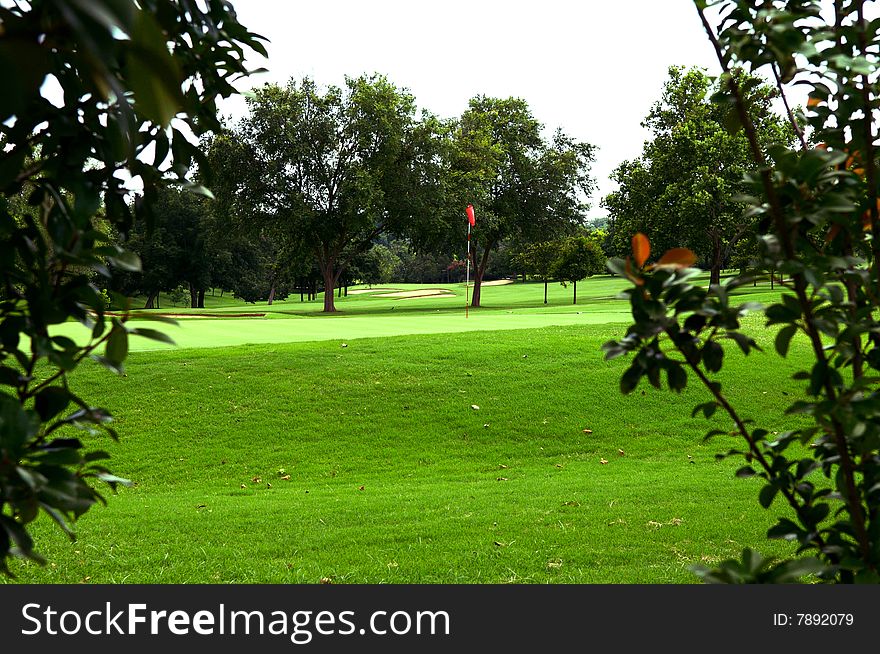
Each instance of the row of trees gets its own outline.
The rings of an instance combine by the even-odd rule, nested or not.
[[[202,150],[211,167],[201,167],[199,181],[214,190],[213,200],[167,189],[158,201],[154,231],[136,230],[124,245],[141,255],[145,272],[124,275],[115,282],[115,290],[146,296],[150,308],[160,292],[183,285],[189,290],[191,307],[202,307],[206,288],[224,288],[247,301],[282,299],[296,288],[312,293],[324,288],[324,311],[335,312],[334,289],[352,282],[451,281],[464,266],[462,254],[466,224],[461,207],[473,203],[479,216],[472,237],[473,306],[479,306],[484,275],[528,274],[543,280],[575,281],[604,270],[598,260],[627,253],[631,234],[645,232],[658,249],[687,246],[710,273],[710,283],[718,283],[722,268],[744,267],[756,254],[754,219],[743,210],[743,176],[752,164],[748,142],[735,128],[737,117],[731,105],[712,101],[719,84],[702,70],[672,67],[662,95],[642,124],[652,132],[639,158],[621,163],[612,175],[620,188],[602,200],[609,214],[604,239],[575,237],[584,230],[594,149],[559,132],[547,139],[524,99],[475,97],[460,118],[445,121],[424,111],[417,116],[415,98],[382,76],[347,78],[344,87],[319,88],[311,79],[261,87],[249,99],[249,113],[241,122],[202,139]],[[758,78],[738,73],[761,146],[794,141],[791,125],[773,111],[771,102],[779,93]]]
[[[480,283],[488,270],[491,254],[507,246],[572,235],[586,223],[586,199],[593,188],[589,172],[594,147],[576,141],[558,131],[548,140],[524,99],[475,97],[458,120],[442,120],[424,111],[418,115],[414,98],[382,76],[347,78],[344,87],[319,88],[312,80],[292,81],[286,86],[267,85],[257,90],[249,100],[249,114],[237,124],[205,141],[204,146],[213,174],[202,179],[215,193],[209,209],[223,236],[224,246],[238,243],[256,247],[269,269],[290,280],[317,272],[327,292],[356,275],[360,278],[383,257],[374,247],[381,240],[405,241],[416,256],[434,255],[451,263],[464,248],[466,224],[463,207],[472,202],[479,218],[472,236],[473,306],[480,306]],[[324,311],[335,312],[334,293],[324,292]]]
[[[600,245],[604,238],[604,234],[601,230],[557,240],[538,242],[526,245],[515,259],[526,273],[544,281],[544,304],[547,304],[547,285],[550,280],[557,280],[565,284],[569,282],[573,284],[573,303],[577,304],[577,281],[605,271],[606,257]]]
[[[136,225],[127,237],[126,246],[138,255],[142,263],[141,271],[121,271],[113,278],[111,289],[127,297],[145,297],[144,308],[159,308],[159,293],[165,291],[175,303],[203,309],[206,292],[221,289],[249,302],[282,300],[294,293],[311,297],[323,288],[322,273],[307,252],[282,252],[264,234],[230,231],[214,209],[215,204],[206,197],[170,187],[159,192],[155,207],[156,221],[148,228],[143,224]],[[576,283],[579,279],[603,272],[605,257],[600,246],[604,239],[604,231],[585,231],[582,235],[538,243],[506,243],[496,250],[483,273],[493,279],[527,274],[546,282],[553,280]],[[359,253],[349,261],[339,282],[340,287],[355,283],[375,284],[402,283],[457,283],[464,280],[466,261],[441,250],[416,252],[407,239],[385,236],[377,239],[368,250]]]

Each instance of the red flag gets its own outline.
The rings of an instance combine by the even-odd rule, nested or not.
[[[473,206],[470,204],[466,207],[467,218],[471,226],[475,226],[475,219]]]

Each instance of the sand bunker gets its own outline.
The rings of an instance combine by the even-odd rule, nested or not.
[[[481,286],[496,286],[505,285],[513,283],[513,280],[507,279],[502,279],[496,280],[486,282],[482,282]]]
[[[456,294],[446,289],[436,288],[434,289],[421,289],[409,291],[399,291],[395,292],[378,294],[376,297],[398,298],[408,299],[427,297],[454,297]]]
[[[188,314],[176,313],[156,312],[147,310],[141,311],[133,311],[131,315],[134,318],[142,318],[152,316],[157,316],[178,319],[201,318],[231,318],[254,317],[265,317],[266,313],[210,313]],[[122,315],[120,314],[108,314],[106,315]]]
[[[375,288],[361,289],[353,289],[348,291],[348,294],[352,295],[355,294],[364,294],[368,293],[383,292],[397,291],[401,290],[396,288],[382,287],[373,287]]]

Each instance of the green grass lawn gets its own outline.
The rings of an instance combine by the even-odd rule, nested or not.
[[[219,296],[206,295],[206,309],[166,309],[134,312],[140,316],[169,313],[182,316],[178,326],[162,327],[176,342],[177,348],[218,347],[246,344],[299,342],[407,335],[538,328],[549,326],[629,323],[630,317],[627,302],[616,297],[626,284],[618,278],[603,275],[578,283],[578,304],[572,304],[572,289],[553,282],[548,287],[548,305],[543,305],[543,283],[535,282],[483,287],[482,307],[470,310],[465,318],[465,285],[432,285],[398,284],[380,287],[351,287],[349,296],[337,299],[338,314],[322,314],[323,296],[312,302],[299,302],[298,295],[274,304],[247,304],[226,296],[226,304],[220,304]],[[389,288],[407,291],[441,287],[455,293],[455,297],[391,298],[379,296]],[[736,294],[743,301],[771,302],[779,295],[765,284],[741,289]],[[90,332],[76,322],[59,326],[53,333],[84,340]],[[134,337],[129,345],[133,351],[174,348],[159,342]],[[218,315],[264,314],[256,317],[222,318]],[[188,318],[207,315],[211,317]]]
[[[757,507],[758,480],[734,479],[739,460],[716,461],[714,454],[736,444],[732,439],[702,443],[703,432],[725,420],[690,419],[691,406],[707,399],[703,390],[691,386],[681,396],[648,388],[624,398],[617,389],[626,361],[603,362],[600,343],[623,333],[623,324],[603,324],[624,305],[614,298],[619,281],[601,278],[578,284],[583,306],[542,308],[542,285],[526,284],[486,288],[486,307],[466,319],[444,299],[393,301],[350,295],[340,316],[284,315],[259,323],[287,329],[286,343],[255,343],[250,319],[187,320],[180,334],[192,328],[191,349],[132,352],[124,379],[89,364],[73,377],[76,390],[114,411],[122,438],[118,445],[93,437],[94,446],[110,450],[113,471],[136,482],[84,516],[77,525],[79,541],[71,543],[43,517],[33,531],[49,566],[12,562],[19,581],[37,583],[318,583],[323,577],[342,583],[694,583],[687,566],[735,556],[747,545],[778,556],[793,553],[789,544],[766,541],[765,532],[786,509],[777,503],[766,512]],[[780,412],[801,389],[789,376],[805,356],[795,341],[789,359],[781,362],[774,355],[732,353],[722,379],[744,414],[772,431],[790,427]],[[760,344],[772,351],[772,332],[763,333],[755,317]],[[292,310],[299,302],[273,304],[273,312]],[[539,321],[552,315],[570,317],[568,324]],[[750,300],[768,292],[760,287],[744,292]],[[306,323],[313,338],[296,338]],[[209,325],[223,325],[225,341]],[[383,312],[401,312],[383,322]]]

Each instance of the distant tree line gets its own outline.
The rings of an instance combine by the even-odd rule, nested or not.
[[[296,293],[312,298],[324,291],[324,311],[335,311],[334,291],[355,283],[380,284],[395,282],[457,282],[465,277],[466,204],[474,204],[478,218],[471,239],[473,306],[480,305],[480,284],[484,278],[533,274],[524,254],[533,243],[573,238],[586,228],[593,146],[575,141],[559,131],[547,139],[524,99],[475,97],[460,118],[444,120],[423,111],[417,116],[415,98],[380,75],[346,79],[343,87],[320,88],[310,79],[258,88],[249,100],[249,112],[241,121],[202,139],[201,149],[208,164],[196,181],[213,191],[209,198],[172,188],[162,191],[154,211],[157,219],[148,227],[137,226],[123,244],[139,255],[144,268],[114,280],[115,290],[145,298],[145,307],[155,307],[161,291],[185,298],[192,307],[203,307],[206,292],[217,288],[250,302],[273,301]]]
[[[620,187],[602,200],[608,216],[590,222],[586,200],[595,188],[589,173],[595,149],[558,131],[548,138],[523,99],[474,97],[459,118],[441,119],[424,110],[417,115],[415,99],[381,75],[346,78],[344,86],[322,88],[309,78],[260,87],[248,100],[249,112],[241,121],[204,136],[200,147],[206,163],[196,182],[214,191],[210,198],[171,188],[161,191],[151,227],[137,226],[123,245],[140,255],[144,270],[119,276],[113,289],[145,298],[145,308],[154,307],[161,291],[194,307],[202,307],[208,289],[221,289],[249,302],[272,302],[295,293],[310,301],[323,292],[324,311],[335,311],[335,295],[355,283],[384,284],[395,282],[452,283],[465,279],[466,204],[474,204],[477,218],[471,241],[472,306],[480,306],[482,279],[519,276],[545,281],[552,281],[572,284],[575,303],[578,280],[604,271],[607,257],[626,254],[632,234],[643,231],[658,248],[690,247],[716,284],[723,268],[747,267],[757,252],[755,219],[743,211],[744,176],[751,164],[748,143],[734,128],[730,108],[712,101],[718,85],[703,70],[672,67],[661,97],[642,122],[652,135],[638,158],[621,163],[612,175]],[[753,76],[741,79],[760,143],[766,148],[795,138],[787,122],[772,110],[776,90]]]

